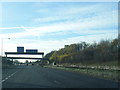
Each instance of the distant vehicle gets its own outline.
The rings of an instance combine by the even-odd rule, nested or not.
[[[56,65],[55,61],[54,63],[53,61],[53,65]]]

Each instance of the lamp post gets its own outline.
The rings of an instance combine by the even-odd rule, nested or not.
[[[4,39],[11,39],[9,38],[2,38],[1,41],[1,54],[3,57],[3,43]]]

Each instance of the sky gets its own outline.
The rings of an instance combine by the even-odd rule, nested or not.
[[[38,49],[39,52],[43,52],[46,54],[54,50],[59,50],[60,48],[64,48],[64,45],[69,45],[75,43],[79,43],[83,41],[87,42],[88,43],[98,42],[103,39],[107,39],[111,40],[118,37],[118,3],[116,2],[2,2],[4,3],[0,3],[0,26],[0,37],[3,41],[3,52],[16,52],[17,50],[17,46],[24,46],[25,49]],[[11,38],[12,39],[7,39],[7,38]]]

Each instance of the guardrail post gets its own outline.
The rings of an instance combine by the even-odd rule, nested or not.
[[[6,65],[7,63],[7,54],[5,54],[6,56]]]
[[[42,53],[42,60],[44,56]]]
[[[15,64],[13,62],[13,58],[12,60],[12,64]]]

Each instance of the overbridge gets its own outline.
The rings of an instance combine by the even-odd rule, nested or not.
[[[8,59],[43,59],[44,55],[44,52],[38,52],[34,53],[30,52],[5,52],[6,58],[6,59],[10,58]],[[8,55],[42,55],[42,58],[29,57],[8,57]]]
[[[9,59],[36,59],[41,60],[42,58],[29,57],[6,57]]]
[[[5,52],[6,56],[8,54],[18,54],[19,56],[19,54],[32,55],[44,55],[44,52],[30,53],[32,52],[21,52],[23,53],[17,52]]]

